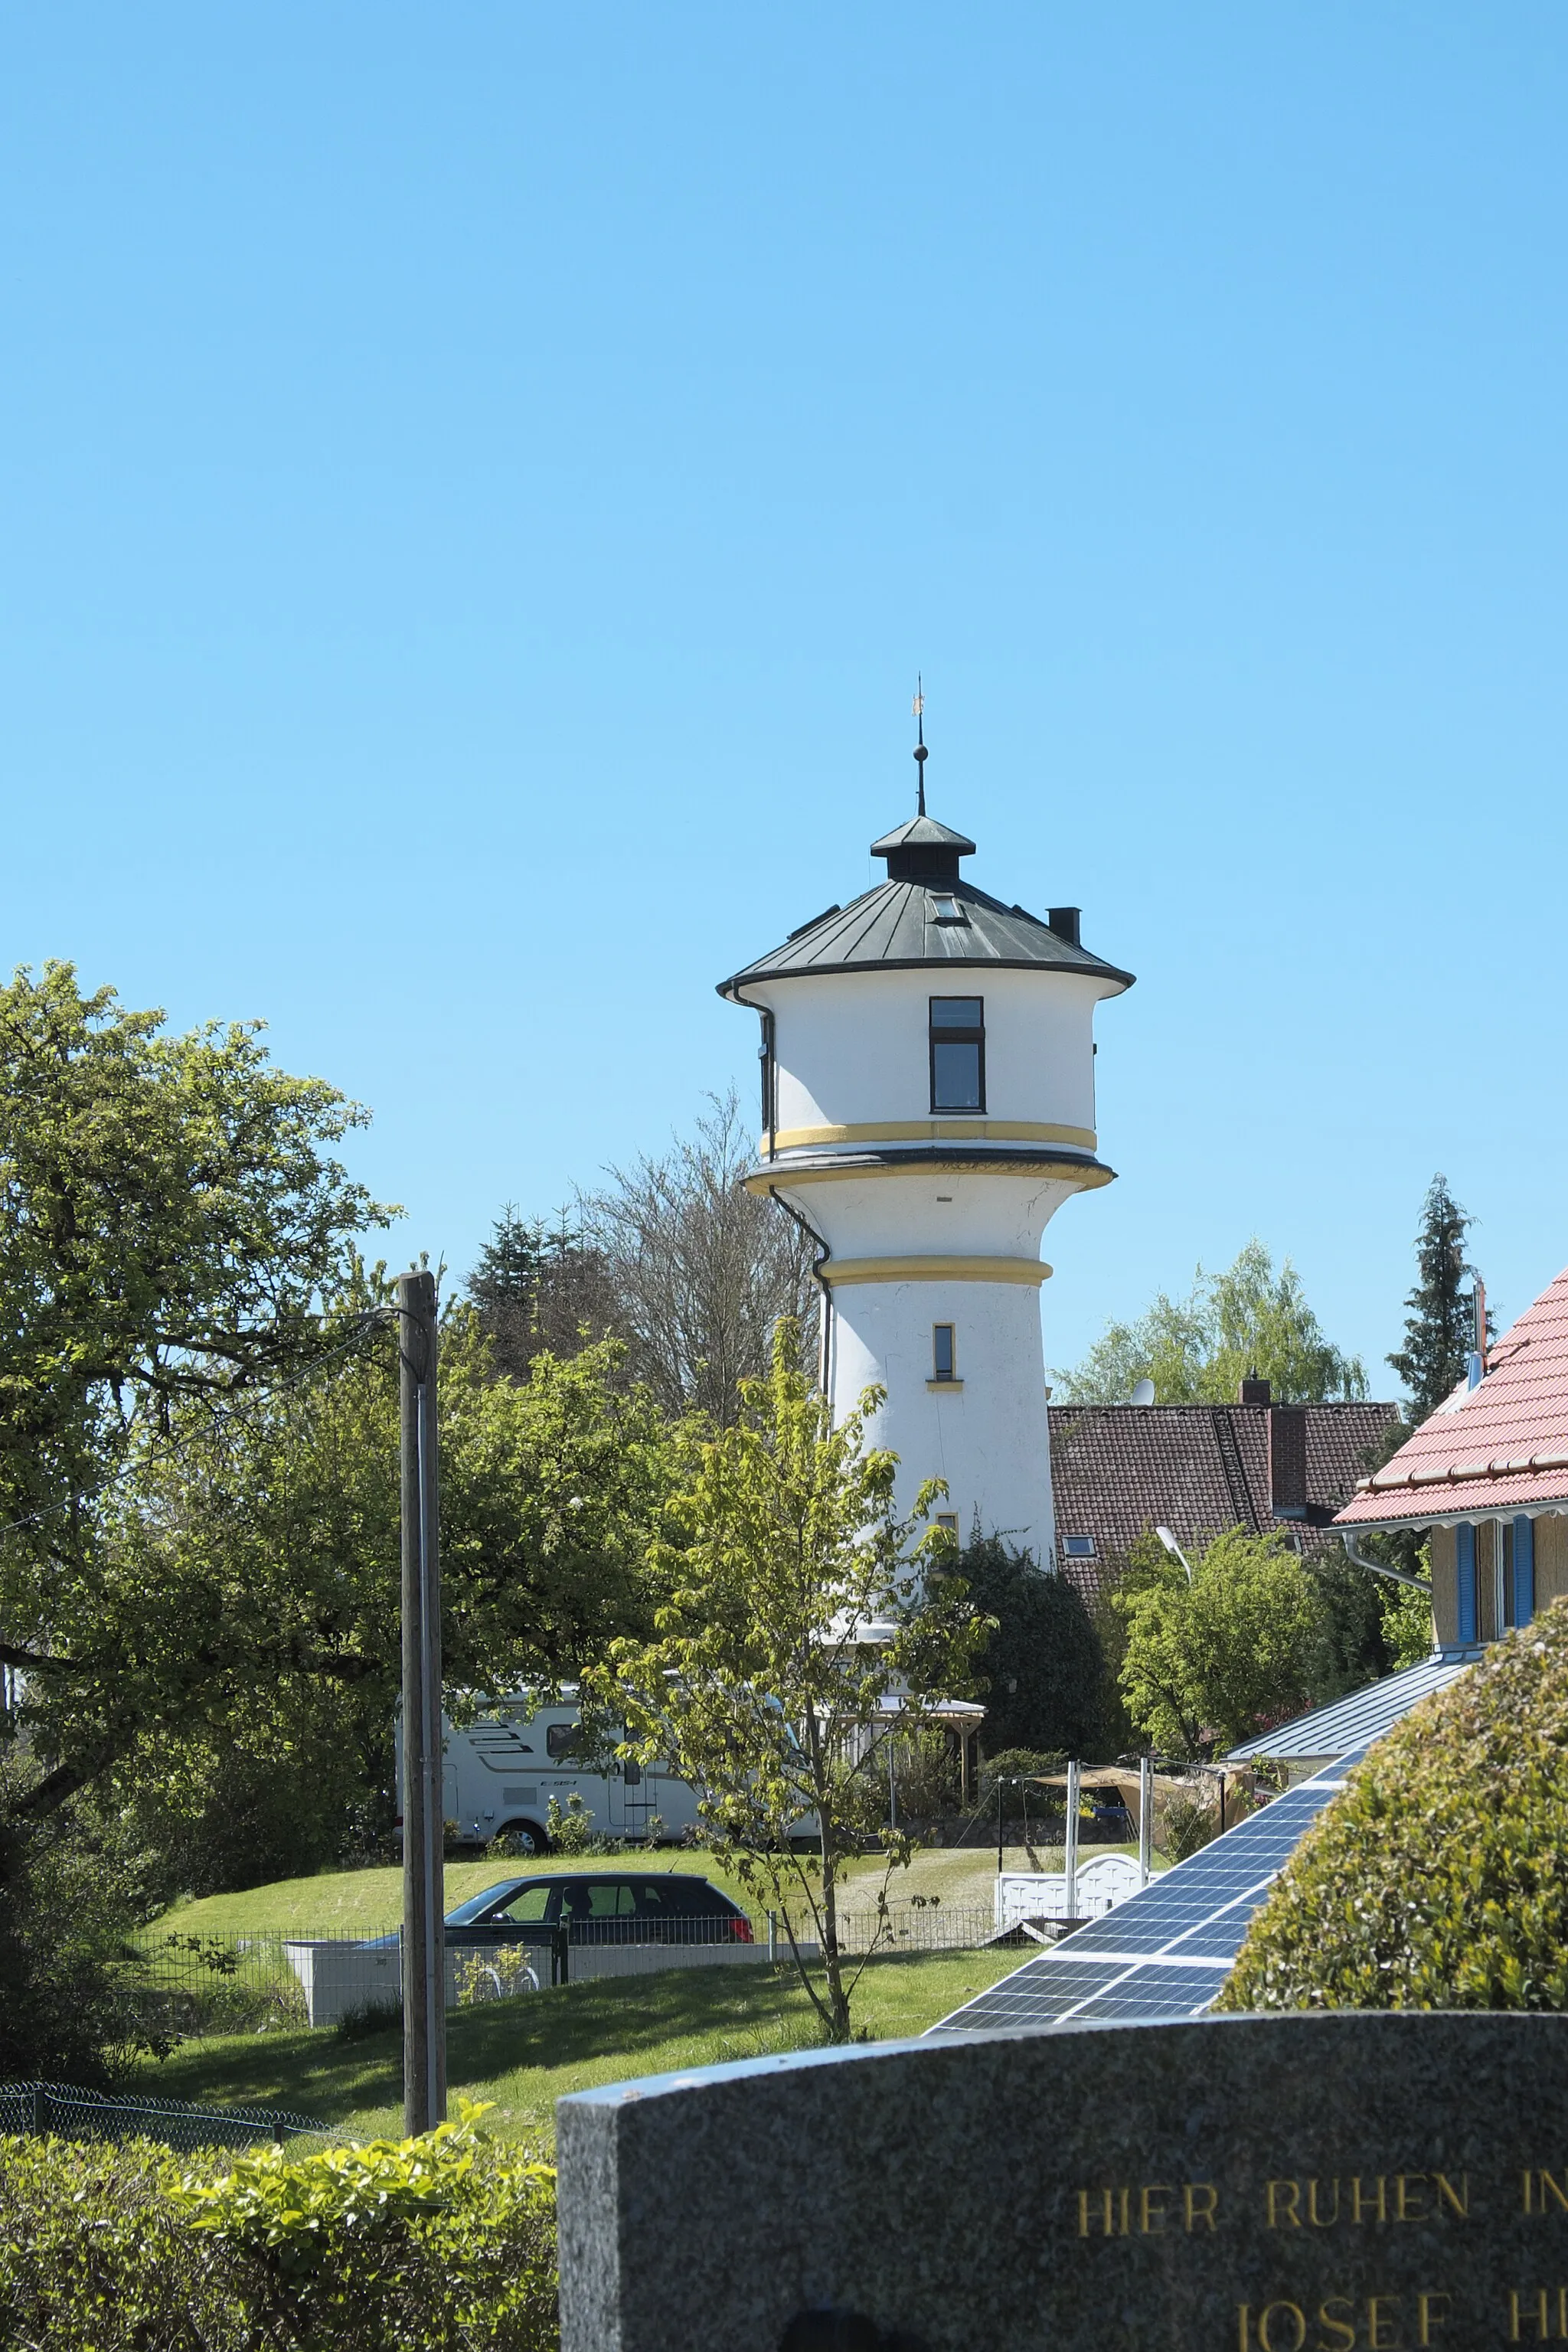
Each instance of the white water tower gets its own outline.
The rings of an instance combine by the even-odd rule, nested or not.
[[[1046,920],[981,891],[960,872],[975,844],[925,814],[922,763],[918,815],[872,845],[888,877],[846,907],[833,907],[721,984],[720,993],[761,1013],[763,1135],[750,1189],[776,1196],[818,1236],[825,1297],[824,1383],[839,1419],[873,1381],[888,1391],[874,1437],[899,1454],[901,1508],[927,1475],[947,1480],[950,1521],[966,1540],[974,1517],[1048,1567],[1056,1558],[1038,1290],[1051,1271],[1039,1258],[1044,1228],[1065,1199],[1113,1180],[1096,1154],[1092,1022],[1096,1004],[1131,986],[1132,977],[1081,946],[1077,908],[1051,908]]]

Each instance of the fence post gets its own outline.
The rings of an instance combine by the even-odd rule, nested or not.
[[[40,2137],[47,2136],[49,2126],[49,2094],[47,2084],[35,2084],[32,2087],[33,2134]]]
[[[768,1957],[770,1964],[776,1965],[777,1959],[777,1914],[775,1909],[770,1907],[768,1913]]]
[[[1139,1864],[1142,1886],[1147,1886],[1151,1875],[1152,1817],[1152,1757],[1146,1754],[1140,1758],[1139,1833]]]
[[[1078,1917],[1078,1861],[1079,1841],[1079,1766],[1078,1760],[1069,1760],[1067,1769],[1067,1817],[1065,1827],[1064,1871],[1068,1918]]]

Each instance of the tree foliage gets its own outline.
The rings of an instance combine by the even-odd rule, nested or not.
[[[1059,1574],[1042,1572],[1028,1555],[1014,1551],[1001,1538],[976,1534],[961,1554],[959,1569],[973,1605],[995,1623],[979,1660],[985,1706],[984,1742],[988,1755],[1003,1749],[1030,1749],[1096,1761],[1106,1747],[1108,1730],[1101,1699],[1104,1663],[1099,1637],[1078,1590]]]
[[[1466,1238],[1471,1219],[1453,1200],[1443,1174],[1435,1175],[1424,1202],[1421,1228],[1415,1242],[1418,1282],[1405,1302],[1409,1309],[1404,1348],[1386,1359],[1406,1389],[1411,1423],[1424,1423],[1463,1380],[1473,1337],[1475,1267],[1466,1257]]]
[[[733,1090],[712,1099],[694,1131],[660,1158],[641,1158],[628,1170],[613,1169],[606,1185],[577,1201],[576,1222],[605,1276],[616,1328],[627,1343],[627,1376],[642,1381],[671,1418],[694,1411],[721,1424],[735,1419],[742,1381],[767,1378],[774,1324],[783,1316],[810,1333],[816,1317],[815,1250],[807,1235],[772,1201],[748,1192],[741,1180],[755,1160],[752,1146]]]
[[[1561,2010],[1568,2007],[1568,1880],[1561,1861],[1568,1842],[1568,1603],[1557,1601],[1535,1622],[1499,1641],[1481,1662],[1410,1713],[1375,1745],[1301,1841],[1255,1918],[1218,2005],[1225,2009],[1369,2008]]]
[[[386,1215],[328,1150],[365,1115],[321,1080],[292,1078],[271,1066],[254,1023],[165,1034],[161,1013],[125,1011],[108,987],[84,997],[68,963],[50,962],[38,979],[23,970],[0,992],[0,1626],[16,1627],[11,1562],[37,1574],[58,1560],[75,1565],[91,1544],[85,1517],[130,1455],[197,1414],[209,1414],[309,1365],[334,1342],[319,1312],[348,1276],[356,1234]]]
[[[177,2164],[150,2141],[94,2145],[20,2137],[0,2141],[0,2203],[6,2219],[0,2255],[0,2315],[7,2345],[78,2345],[108,2352],[254,2352],[257,2346],[333,2346],[336,2352],[384,2352],[413,2344],[431,2352],[553,2352],[557,2342],[554,2175],[519,2148],[481,2136],[473,2126],[484,2110],[465,2105],[462,2120],[412,2139],[300,2153],[281,2147],[248,2156],[212,2155]]]
[[[1193,1554],[1191,1583],[1179,1563],[1165,1559],[1121,1582],[1111,1602],[1127,1625],[1127,1640],[1120,1677],[1129,1715],[1157,1748],[1191,1758],[1230,1747],[1297,1713],[1310,1698],[1321,1661],[1322,1602],[1300,1560],[1277,1536],[1253,1537],[1236,1528]]]
[[[526,1380],[534,1359],[542,1354],[569,1358],[585,1345],[615,1334],[621,1328],[616,1287],[605,1253],[592,1244],[563,1209],[552,1222],[525,1218],[510,1203],[496,1221],[468,1282],[468,1294],[492,1344],[498,1370],[515,1380]]]
[[[1235,1402],[1242,1378],[1252,1374],[1268,1380],[1278,1402],[1358,1401],[1366,1395],[1365,1370],[1358,1358],[1344,1355],[1328,1340],[1305,1297],[1300,1276],[1288,1257],[1277,1273],[1269,1251],[1255,1237],[1223,1273],[1207,1276],[1198,1268],[1192,1291],[1181,1300],[1162,1293],[1132,1323],[1111,1322],[1080,1365],[1068,1373],[1052,1375],[1065,1402],[1106,1403],[1126,1402],[1139,1380],[1152,1378],[1161,1404]]]
[[[698,1788],[704,1826],[743,1878],[783,1908],[800,1976],[829,2036],[847,2038],[854,1978],[838,1946],[839,1888],[845,1864],[882,1814],[889,1737],[921,1729],[932,1701],[966,1691],[988,1623],[973,1610],[951,1565],[951,1538],[921,1526],[942,1487],[928,1481],[908,1521],[894,1510],[895,1455],[864,1445],[865,1423],[882,1400],[870,1389],[839,1428],[800,1363],[798,1328],[780,1324],[766,1381],[741,1381],[735,1423],[689,1444],[685,1472],[651,1557],[663,1592],[653,1639],[618,1641],[591,1683],[603,1712],[626,1727],[627,1749],[647,1763],[666,1758]],[[798,1924],[804,1919],[820,1950],[820,1977],[801,1957]],[[790,1842],[815,1818],[815,1857],[797,1852]],[[890,1865],[908,1858],[908,1842],[883,1831]]]

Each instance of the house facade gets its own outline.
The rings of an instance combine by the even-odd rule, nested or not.
[[[1568,1591],[1568,1273],[1566,1269],[1472,1367],[1473,1383],[1458,1389],[1381,1469],[1363,1478],[1334,1526],[1346,1533],[1413,1529],[1429,1541],[1435,1634],[1439,1650],[1463,1650],[1493,1641]]]

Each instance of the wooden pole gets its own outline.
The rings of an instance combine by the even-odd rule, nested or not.
[[[437,1306],[435,1276],[423,1271],[399,1276],[397,1321],[400,1347],[404,1836],[403,2008],[405,2131],[411,2135],[430,2129],[447,2116],[442,1771],[443,1754],[437,1391]]]

